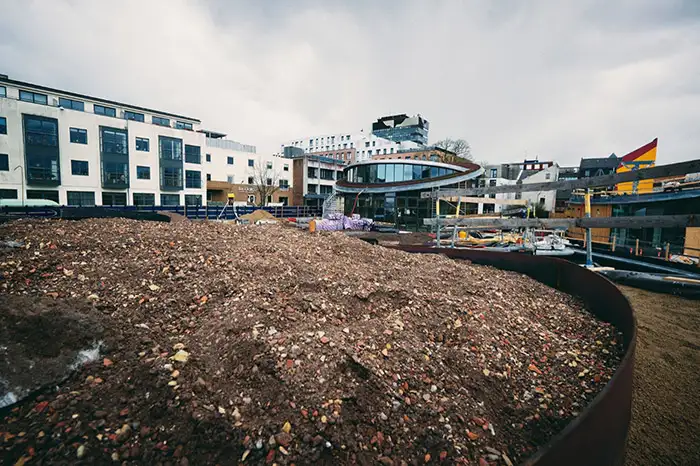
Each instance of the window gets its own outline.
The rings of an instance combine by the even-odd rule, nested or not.
[[[206,154],[206,162],[211,162],[211,154]]]
[[[317,192],[317,185],[312,184],[308,184],[310,185],[307,185],[307,189],[308,193],[312,194],[316,194]]]
[[[127,120],[131,120],[140,122],[144,122],[145,120],[144,115],[145,114],[128,111],[124,111],[124,118]]]
[[[207,181],[211,181],[211,174],[206,174],[206,179]]]
[[[113,128],[100,127],[101,137],[101,147],[102,153],[121,155],[128,155],[127,133],[125,131]]]
[[[163,136],[159,136],[160,152],[160,158],[165,160],[174,161],[178,161],[182,160],[182,140]]]
[[[497,180],[493,179],[492,179],[490,180],[489,181],[489,186],[494,187],[497,185]]]
[[[387,150],[385,147],[383,150],[383,155],[386,155],[387,154]]]
[[[230,156],[228,156],[227,159],[227,164],[229,165],[233,165],[234,163],[234,158]]]
[[[367,153],[368,156],[371,156],[372,154],[372,150],[368,150]]]
[[[0,97],[6,97],[6,88],[4,86],[0,86]]]
[[[376,141],[372,141],[372,147],[375,147],[376,143]]]
[[[176,130],[177,129],[193,130],[193,127],[191,123],[182,122],[180,121],[176,121],[175,126]]]
[[[95,206],[95,192],[67,191],[67,206]]]
[[[185,184],[186,188],[201,188],[201,172],[199,171],[185,170]]]
[[[248,167],[254,167],[254,159],[248,159]]]
[[[149,180],[151,179],[150,172],[150,167],[148,166],[138,166],[136,167],[137,179]]]
[[[551,174],[550,173],[546,173],[545,175],[545,179],[548,180],[550,180],[551,176]]]
[[[96,114],[103,115],[112,117],[116,117],[116,109],[111,107],[107,107],[95,104],[93,107],[95,115]]]
[[[272,186],[272,180],[271,178],[267,178],[266,181],[266,185],[268,186]]]
[[[490,178],[496,178],[497,176],[497,170],[496,168],[492,168],[490,171]]]
[[[50,190],[36,190],[28,189],[27,192],[26,198],[29,199],[50,200],[59,203],[59,195],[58,191]]]
[[[312,167],[308,167],[307,172],[308,179],[309,178],[317,178],[317,168]]]
[[[333,174],[333,170],[327,169],[321,169],[320,172],[320,178],[326,180],[332,180],[334,179]]]
[[[0,117],[0,134],[7,134],[7,122],[6,117]]]
[[[136,206],[151,206],[155,205],[155,194],[151,193],[133,193],[133,204]]]
[[[88,161],[71,160],[71,169],[72,175],[81,176],[88,176],[89,174]]]
[[[273,163],[271,162],[267,162],[266,166],[268,170],[269,169],[272,169],[273,167]]]
[[[288,189],[289,185],[288,180],[279,180],[279,187],[282,189]]]
[[[288,164],[284,164],[283,169],[283,171],[289,171],[289,166]]]
[[[165,166],[161,168],[161,189],[181,189],[183,184],[182,178],[182,168],[178,167],[171,167]]]
[[[20,90],[20,100],[24,101],[29,102],[46,105],[48,104],[48,100],[47,95],[26,91]]]
[[[201,206],[202,202],[202,196],[200,195],[196,195],[186,194],[185,197],[185,205],[190,206]]]
[[[0,199],[17,199],[18,197],[18,191],[15,189],[0,189]]]
[[[78,128],[70,128],[70,142],[72,143],[87,144],[87,130]]]
[[[197,164],[201,164],[201,151],[200,146],[189,145],[185,145],[185,162]]]
[[[9,158],[8,154],[0,154],[0,171],[9,171]]]
[[[248,177],[248,181],[247,179],[249,185],[255,184],[254,183],[254,177],[250,176],[252,177]]]
[[[545,203],[545,199],[544,197],[540,197],[539,199],[539,203],[540,205],[544,205]]]
[[[227,182],[230,184],[234,184],[234,176],[232,175],[228,175],[227,178]]]
[[[248,195],[247,198],[247,203],[250,204],[255,204],[256,200],[256,199],[255,195]]]
[[[70,109],[80,111],[84,111],[84,102],[80,101],[73,100],[61,97],[59,97],[59,106],[66,109]],[[94,193],[93,196],[94,198]]]
[[[394,148],[390,148],[390,154],[394,154]],[[424,158],[425,160],[425,155]]]
[[[148,138],[144,138],[136,137],[136,150],[139,151],[144,151],[148,152],[150,150],[149,147],[149,140]]]
[[[365,142],[365,147],[368,148],[366,147],[370,147],[370,142],[368,141]]]
[[[170,123],[169,119],[153,116],[152,117],[152,123],[157,125],[164,126],[170,126]]]
[[[180,200],[179,199],[179,195],[177,194],[161,194],[161,205],[164,206],[175,206],[179,205]]]

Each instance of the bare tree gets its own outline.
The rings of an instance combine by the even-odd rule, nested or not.
[[[258,206],[265,206],[267,202],[268,197],[271,197],[275,192],[279,190],[279,173],[273,170],[271,162],[263,163],[259,162],[254,165],[253,183],[256,194],[259,199]]]
[[[462,139],[456,139],[446,138],[436,143],[435,142],[435,146],[442,149],[453,152],[459,157],[468,160],[472,161],[473,159],[471,152],[471,148],[469,144],[466,140]]]

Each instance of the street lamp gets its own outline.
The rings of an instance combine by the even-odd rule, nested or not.
[[[21,165],[17,165],[13,170],[13,172],[18,169],[22,170],[21,171],[21,187],[20,198],[22,202],[22,206],[23,208],[25,204],[24,189],[24,173],[23,166]]]

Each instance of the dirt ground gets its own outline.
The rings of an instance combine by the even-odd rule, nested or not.
[[[621,286],[622,291],[632,304],[638,320],[638,334],[634,384],[633,416],[629,438],[626,466],[648,465],[700,465],[700,372],[700,301],[693,301],[667,295],[658,294],[638,289]]]

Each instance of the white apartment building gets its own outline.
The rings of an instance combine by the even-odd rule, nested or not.
[[[505,169],[500,165],[488,165],[483,167],[485,171],[479,181],[479,187],[490,187],[516,184],[516,180],[508,179],[506,177]],[[506,204],[490,204],[478,203],[477,214],[499,213],[512,207]],[[515,193],[499,193],[495,194],[485,195],[488,197],[503,200],[514,200],[516,197]]]
[[[392,154],[404,149],[413,149],[420,146],[416,143],[408,141],[396,142],[373,135],[371,131],[360,130],[360,132],[350,133],[341,133],[302,138],[285,142],[281,147],[283,153],[285,147],[295,147],[303,150],[305,154],[314,154],[332,158],[348,163],[370,160],[373,155],[381,155]]]
[[[239,182],[246,181],[250,160],[259,163],[264,158],[255,153],[255,148],[224,139],[225,135],[203,130],[198,119],[14,80],[0,74],[0,199],[50,199],[62,205],[192,205],[206,204],[206,182],[208,178],[226,181],[231,175]],[[233,166],[229,167],[228,159],[233,158]]]

